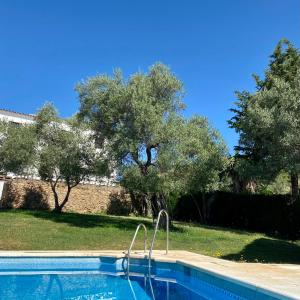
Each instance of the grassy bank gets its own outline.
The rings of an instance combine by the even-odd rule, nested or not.
[[[50,212],[24,211],[0,211],[0,250],[84,250],[127,249],[133,234],[138,223],[143,222],[148,226],[150,238],[153,233],[151,220],[129,217],[118,217],[102,215],[92,215],[71,213],[55,214]],[[174,227],[170,234],[170,250],[186,250],[208,255],[232,260],[236,260],[283,263],[300,263],[300,241],[289,241],[272,238],[262,234],[231,230],[222,228],[213,228],[175,222]],[[155,249],[165,249],[165,234],[162,230],[158,235]],[[137,240],[136,248],[142,249],[142,238]]]

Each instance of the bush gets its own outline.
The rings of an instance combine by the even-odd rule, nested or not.
[[[110,199],[107,209],[107,214],[112,215],[118,215],[127,216],[131,213],[132,209],[131,201],[130,200],[127,195],[123,192],[119,192],[117,193],[111,193],[109,197]]]
[[[49,210],[50,208],[48,201],[46,192],[40,185],[36,185],[29,182],[27,182],[23,185],[21,185],[21,188],[14,184],[12,180],[5,182],[2,199],[1,207],[6,209],[17,208],[39,210]]]

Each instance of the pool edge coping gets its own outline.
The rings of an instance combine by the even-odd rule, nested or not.
[[[293,291],[285,291],[279,290],[270,285],[265,286],[264,284],[247,280],[247,278],[240,278],[235,274],[229,274],[214,268],[212,269],[213,265],[207,266],[200,264],[202,263],[201,259],[205,258],[209,263],[213,264],[224,263],[229,268],[231,264],[241,265],[244,264],[251,265],[251,263],[242,263],[224,260],[187,251],[176,250],[172,250],[168,256],[164,255],[164,251],[154,251],[152,259],[159,262],[176,263],[192,268],[231,282],[253,290],[256,292],[262,292],[265,294],[281,299],[300,300],[300,281],[299,284],[299,295],[295,295]],[[47,251],[31,250],[24,250],[12,251],[0,250],[0,258],[9,258],[18,257],[22,258],[31,257],[43,257],[47,258],[60,257],[109,257],[117,259],[121,259],[125,257],[124,251],[112,250],[89,250],[91,251],[83,250],[51,250]],[[141,251],[135,251],[131,257],[137,259],[147,259],[148,257],[147,253],[145,254]],[[283,266],[286,264],[254,264],[266,267],[271,266]],[[191,255],[200,259],[200,262],[188,260]],[[297,267],[300,269],[300,265],[294,265]]]

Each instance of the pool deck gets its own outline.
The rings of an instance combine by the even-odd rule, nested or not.
[[[172,262],[176,262],[190,266],[213,274],[252,288],[259,290],[270,291],[270,295],[277,295],[280,300],[280,295],[293,299],[300,299],[300,265],[290,264],[268,264],[254,263],[234,262],[202,255],[186,251],[169,251],[169,254],[166,256],[164,251],[153,251],[153,260]],[[124,257],[123,251],[106,251],[0,251],[0,257],[61,257],[66,256],[70,257],[91,256],[106,256],[119,258]],[[145,257],[142,251],[132,252],[132,257],[140,258]]]

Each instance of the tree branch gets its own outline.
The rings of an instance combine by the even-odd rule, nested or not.
[[[147,160],[145,164],[145,167],[147,167],[151,165],[153,165],[152,160],[152,154],[151,150],[157,148],[159,145],[159,143],[155,143],[157,144],[153,144],[147,145],[146,152],[147,156]]]

